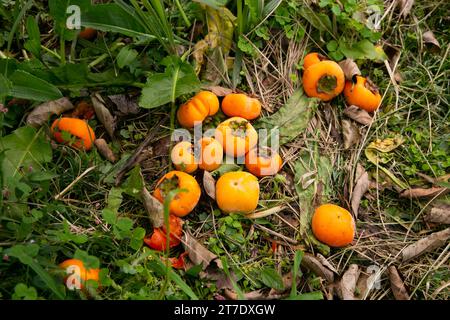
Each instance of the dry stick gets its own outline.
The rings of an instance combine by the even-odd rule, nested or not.
[[[80,180],[91,171],[95,169],[96,167],[97,166],[92,166],[84,171],[84,172],[73,181],[62,191],[57,195],[55,196],[55,200],[57,200],[66,193]]]
[[[165,120],[165,118],[164,118],[159,121],[155,127],[151,129],[148,135],[145,140],[141,143],[134,153],[128,160],[125,164],[119,171],[116,177],[115,181],[115,185],[116,187],[120,185],[124,175],[136,164],[136,161],[138,157],[141,153],[150,143],[154,138],[158,132],[158,130],[154,130],[155,128],[159,128]]]
[[[255,227],[261,230],[268,232],[268,233],[280,238],[294,245],[297,245],[298,243],[297,241],[290,238],[286,236],[274,231],[263,226],[258,224],[255,224]]]

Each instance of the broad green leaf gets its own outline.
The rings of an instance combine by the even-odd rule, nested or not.
[[[81,18],[87,10],[91,5],[90,0],[49,0],[48,2],[50,13],[54,20],[54,28],[56,33],[63,39],[69,41],[74,40],[77,35],[78,30],[71,30],[66,27],[67,19],[73,14],[71,12],[67,13],[67,9],[72,5],[76,5],[80,8]]]
[[[62,98],[62,94],[58,88],[44,80],[41,79],[27,72],[21,70],[17,70],[11,75],[9,79],[13,85],[11,90],[11,94],[13,97],[25,99],[29,100],[42,101],[47,101],[56,100]]]
[[[34,17],[33,16],[29,16],[26,21],[27,31],[29,38],[26,42],[25,41],[24,47],[31,52],[34,56],[39,57],[40,57],[41,47],[40,37],[40,33],[38,25]]]
[[[155,74],[149,77],[145,86],[142,91],[142,95],[139,102],[139,105],[144,108],[155,108],[170,102],[175,102],[175,99],[182,95],[192,93],[200,90],[200,83],[191,66],[187,63],[179,61],[175,61],[166,67],[166,72]]]
[[[109,209],[103,209],[102,212],[102,216],[106,223],[111,224],[111,225],[115,224],[115,223],[117,219],[117,215],[113,210]]]
[[[267,267],[259,271],[260,279],[267,287],[269,287],[278,290],[283,290],[284,286],[282,278],[279,273],[277,273],[275,269]]]
[[[22,283],[18,283],[15,287],[12,297],[13,300],[36,300],[38,296],[37,293],[36,289],[33,287],[29,287]]]
[[[307,20],[314,28],[323,32],[333,33],[332,32],[332,24],[330,19],[328,15],[321,13],[319,13],[307,5],[304,5],[299,8],[299,12],[301,16]]]
[[[135,250],[139,250],[141,247],[143,243],[143,239],[144,239],[146,233],[145,229],[141,227],[138,227],[133,230],[131,237],[130,247],[134,249]]]
[[[225,163],[220,166],[220,167],[210,173],[214,176],[219,177],[224,174],[228,172],[238,171],[242,169],[241,168],[239,165],[232,163]]]
[[[123,190],[122,188],[112,187],[108,195],[107,206],[107,208],[111,210],[116,213],[117,213],[123,199],[122,192],[123,194]]]
[[[294,264],[292,270],[292,285],[290,294],[291,298],[297,294],[297,277],[298,275],[302,276],[302,273],[300,269],[301,260],[303,259],[304,253],[304,252],[299,250],[295,252],[294,260]]]
[[[2,74],[0,72],[0,100],[10,95],[12,86],[11,82]]]
[[[129,65],[134,62],[138,55],[138,52],[128,46],[124,46],[120,51],[117,56],[117,63],[119,67],[120,68],[124,68],[124,67]]]
[[[307,127],[309,122],[316,112],[318,104],[318,99],[312,98],[308,98],[303,92],[303,90],[299,89],[291,96],[287,103],[276,112],[268,117],[264,117],[258,120],[254,125],[256,129],[267,129],[267,134],[270,135],[272,130],[279,130],[279,139],[280,145],[286,144],[294,139],[299,135],[302,134]]]
[[[142,190],[144,186],[144,182],[142,177],[141,172],[140,166],[135,166],[130,172],[127,178],[121,187],[123,191],[124,192],[128,195],[138,199],[140,199],[140,197]]]
[[[94,256],[90,255],[85,251],[78,249],[77,249],[74,254],[74,259],[78,259],[81,260],[86,268],[86,269],[95,268],[99,268],[100,264],[100,262],[98,258]]]

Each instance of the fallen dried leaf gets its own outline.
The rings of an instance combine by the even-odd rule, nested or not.
[[[112,115],[111,113],[105,105],[105,102],[101,95],[97,93],[96,93],[91,96],[92,103],[96,114],[96,115],[99,120],[103,125],[111,138],[114,138],[114,132],[116,128],[116,123],[115,119]]]
[[[96,139],[94,142],[95,145],[98,150],[103,157],[109,161],[113,163],[117,160],[113,152],[108,145],[105,139]]]
[[[123,94],[118,94],[120,95],[112,95],[107,97],[117,108],[119,116],[123,116],[131,114],[133,115],[139,113],[140,109],[140,108],[136,100],[132,99],[128,96]]]
[[[346,150],[353,146],[355,147],[360,142],[361,136],[358,128],[351,120],[347,120],[343,119],[341,123],[342,123],[342,127],[344,144],[344,149]]]
[[[412,7],[414,3],[414,0],[398,0],[397,5],[399,8],[399,12],[401,16],[406,17],[410,14]]]
[[[261,218],[274,214],[278,213],[284,210],[285,208],[286,207],[281,205],[279,206],[274,207],[264,210],[260,211],[245,215],[246,218],[249,219],[254,219]]]
[[[419,256],[423,254],[434,250],[440,247],[446,243],[450,238],[450,227],[441,231],[432,234],[414,243],[403,249],[402,254],[402,262],[408,261]]]
[[[422,38],[423,42],[426,44],[430,44],[440,49],[441,48],[439,43],[437,39],[435,37],[434,33],[430,30],[423,33]]]
[[[316,256],[317,260],[321,262],[320,263],[327,268],[337,274],[338,272],[334,266],[322,255],[319,253],[317,253]]]
[[[362,270],[358,278],[356,286],[356,290],[358,299],[362,300],[366,300],[369,294],[372,289],[376,288],[375,286],[379,280],[381,275],[377,270],[379,270],[378,268],[374,269],[371,269],[371,267],[367,267],[364,272]]]
[[[344,114],[348,116],[350,118],[361,124],[365,125],[369,125],[371,124],[373,119],[368,112],[354,105],[351,105],[344,110]]]
[[[353,59],[348,58],[338,63],[343,71],[344,71],[345,78],[349,81],[352,81],[354,76],[357,75],[361,75],[359,68]]]
[[[343,275],[339,283],[339,287],[338,292],[340,296],[341,299],[346,300],[356,300],[355,295],[355,290],[358,278],[359,278],[360,271],[358,265],[354,264],[351,264],[347,270]]]
[[[64,97],[57,100],[46,102],[40,105],[33,109],[33,111],[27,116],[26,123],[31,126],[36,128],[39,127],[49,120],[52,115],[59,115],[65,112],[74,108],[74,106],[68,98]]]
[[[219,257],[210,251],[194,238],[189,232],[185,232],[182,240],[183,246],[189,257],[192,262],[197,265],[201,264],[204,271],[210,264],[215,260]],[[220,268],[221,266],[220,259],[215,262]]]
[[[363,196],[367,191],[369,188],[369,178],[368,174],[365,170],[359,177],[357,180],[351,196],[351,204],[352,210],[356,218],[358,216],[358,212],[360,203]]]
[[[142,191],[142,198],[144,207],[146,210],[148,214],[151,223],[154,228],[158,228],[163,226],[164,222],[164,210],[163,206],[159,201],[159,200],[152,196],[146,188],[144,187]]]
[[[231,89],[219,86],[205,86],[204,89],[207,90],[208,90],[215,94],[216,96],[221,97],[225,96],[229,94],[233,93],[233,90]]]
[[[435,205],[434,205],[429,212],[425,217],[425,221],[432,223],[443,224],[450,224],[450,204],[446,203],[439,203]]]
[[[396,300],[409,300],[410,298],[406,288],[400,276],[396,267],[391,265],[388,269],[389,273],[389,277],[391,285],[391,289]]]
[[[430,188],[417,188],[407,189],[400,193],[400,197],[405,198],[422,198],[433,197],[439,195],[443,195],[447,193],[450,189],[443,187],[432,187]]]
[[[327,282],[332,283],[334,280],[334,276],[333,272],[324,266],[314,255],[307,253],[305,253],[303,257],[300,265],[326,280]]]
[[[215,196],[216,190],[215,186],[216,182],[211,173],[205,170],[204,172],[203,179],[203,186],[205,190],[205,191],[208,195],[210,197],[215,200]]]

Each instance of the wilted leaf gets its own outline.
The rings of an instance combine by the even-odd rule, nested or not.
[[[360,141],[361,137],[358,127],[350,120],[345,120],[344,118],[341,122],[342,126],[344,145],[344,149],[346,150],[353,146],[354,147],[358,145]]]
[[[400,180],[392,173],[384,167],[379,164],[382,163],[386,163],[389,161],[383,156],[392,151],[402,144],[404,141],[401,136],[398,136],[394,138],[389,138],[382,140],[378,139],[370,143],[365,150],[365,154],[368,160],[377,166],[381,170],[398,186],[402,189],[407,189],[407,185]]]
[[[193,237],[189,232],[185,232],[182,240],[183,246],[189,257],[192,262],[197,265],[201,264],[204,271],[212,262],[219,257],[211,252]],[[216,264],[220,267],[218,260]]]
[[[368,174],[364,169],[363,173],[359,176],[354,187],[351,198],[351,204],[352,210],[356,218],[358,215],[358,211],[361,200],[363,196],[367,191],[369,188],[369,179]]]
[[[349,58],[339,62],[340,67],[341,67],[344,72],[345,76],[348,81],[353,81],[353,77],[356,75],[361,75],[359,68],[353,59],[352,59]]]
[[[435,37],[433,32],[429,30],[424,33],[423,32],[422,39],[425,44],[430,44],[435,46],[438,48],[440,48],[440,44],[439,43]]]
[[[215,180],[211,174],[211,173],[205,170],[204,172],[203,179],[203,186],[205,190],[205,191],[211,198],[215,200],[215,195],[216,191],[215,184],[216,183]]]
[[[114,132],[116,128],[116,121],[114,117],[113,117],[111,113],[105,105],[105,102],[101,96],[97,93],[96,93],[91,96],[91,97],[92,102],[96,115],[99,120],[103,125],[111,138],[114,138]]]
[[[109,161],[113,163],[116,162],[116,158],[113,152],[108,145],[105,139],[96,139],[94,142],[95,145],[98,150],[103,157]]]
[[[136,101],[132,99],[126,95],[122,94],[118,94],[120,95],[112,95],[107,97],[117,108],[120,116],[123,116],[131,114],[133,115],[139,113],[139,106]]]
[[[305,253],[303,257],[301,262],[301,266],[304,267],[318,276],[324,279],[329,283],[332,283],[334,280],[334,276],[333,272],[323,265],[318,258],[317,259],[314,255],[307,253]]]
[[[423,198],[434,197],[438,195],[443,195],[449,192],[450,189],[443,187],[432,187],[430,188],[416,188],[404,190],[400,195],[400,197],[405,198]]]
[[[150,222],[151,222],[153,227],[156,228],[162,227],[164,223],[164,208],[162,203],[157,199],[150,194],[148,190],[144,187],[142,190],[142,198],[144,207],[146,210],[149,216]]]
[[[399,8],[399,12],[401,16],[406,17],[410,14],[412,7],[414,3],[414,0],[397,0],[397,5]]]
[[[26,122],[29,125],[36,128],[39,127],[49,120],[52,115],[59,115],[65,112],[74,108],[73,104],[72,104],[68,98],[64,97],[57,100],[46,102],[34,108],[32,112],[28,116]]]
[[[339,283],[339,288],[338,293],[340,293],[340,295],[341,299],[346,300],[356,300],[355,294],[355,290],[358,278],[359,278],[360,271],[358,265],[354,264],[351,264],[347,270],[343,275]]]
[[[389,273],[390,285],[391,283],[391,289],[396,300],[409,300],[410,298],[407,290],[400,276],[396,267],[391,265],[388,269]]]
[[[288,143],[304,132],[317,109],[318,104],[318,100],[314,98],[308,98],[303,92],[303,90],[299,89],[291,96],[285,106],[281,107],[277,112],[267,117],[260,118],[254,125],[256,129],[266,129],[269,130],[267,134],[269,138],[271,134],[270,130],[279,130],[279,139],[280,145]]]
[[[402,254],[402,262],[408,261],[417,257],[425,253],[433,251],[438,248],[447,243],[450,238],[450,228],[434,233],[414,243],[403,249]]]
[[[219,86],[206,86],[202,89],[208,90],[215,94],[216,96],[221,97],[225,96],[229,94],[233,93],[233,90],[231,89]]]
[[[344,110],[344,114],[355,121],[364,125],[370,125],[373,119],[368,112],[356,106],[352,105],[351,105]]]
[[[425,217],[425,221],[432,223],[443,224],[450,224],[450,204],[446,203],[440,203],[433,205],[433,206],[430,211]]]

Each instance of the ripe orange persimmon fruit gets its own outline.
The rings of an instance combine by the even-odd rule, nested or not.
[[[54,121],[51,127],[51,131],[54,137],[57,142],[62,143],[68,144],[78,149],[85,149],[86,151],[91,149],[93,142],[96,138],[93,130],[86,121],[76,118],[72,118],[62,117]],[[66,141],[63,137],[62,132],[64,131],[68,133],[75,137],[75,141]]]
[[[201,195],[201,190],[199,185],[193,176],[181,171],[170,171],[159,180],[153,195],[156,198],[162,203],[164,203],[164,198],[168,195],[170,191],[177,189],[185,189],[185,192],[180,192],[174,197],[170,203],[169,209],[170,213],[180,217],[182,217],[190,213],[196,207]]]
[[[344,88],[345,82],[345,76],[343,71],[337,63],[333,61],[322,61],[312,65],[303,71],[303,85],[305,93],[310,97],[317,97],[324,101],[328,101],[341,93]]]
[[[166,250],[167,246],[167,239],[166,235],[168,230],[164,224],[162,228],[154,228],[152,235],[144,237],[144,242],[151,248],[155,250],[162,251]],[[181,243],[181,239],[183,231],[182,228],[183,221],[178,217],[173,215],[169,215],[169,248],[177,246]]]
[[[328,60],[326,57],[320,54],[315,52],[311,52],[304,57],[303,66],[303,70],[305,70],[309,68],[311,66],[322,61],[327,60]]]
[[[243,156],[257,144],[258,134],[248,120],[240,117],[232,117],[219,124],[215,132],[215,137],[222,146],[226,154],[235,157]]]
[[[261,110],[261,104],[259,100],[255,98],[252,98],[244,94],[236,93],[232,93],[225,96],[222,102],[222,110],[227,116],[232,117],[241,117],[248,120],[253,120],[260,116]]]
[[[245,165],[248,171],[258,177],[273,175],[277,173],[280,169],[283,162],[279,154],[271,148],[266,146],[267,147],[261,147],[255,148],[251,150],[246,154],[245,161]]]
[[[197,170],[198,166],[194,153],[193,146],[189,141],[183,141],[176,144],[173,148],[171,152],[171,159],[174,165],[177,170],[186,172],[187,173],[192,173]]]
[[[381,100],[381,96],[377,87],[368,79],[364,77],[360,76],[356,76],[356,84],[351,81],[346,81],[344,91],[344,95],[347,103],[351,105],[355,105],[369,112],[377,110],[380,105]]]
[[[205,137],[199,140],[200,152],[199,167],[204,170],[208,171],[212,171],[218,168],[222,164],[223,160],[223,148],[221,144],[215,139],[211,137]]]
[[[350,212],[339,206],[332,204],[323,204],[316,209],[312,219],[312,229],[313,233],[317,239],[326,244],[333,247],[342,247],[350,244],[353,240],[355,233],[355,222]]]
[[[236,212],[237,213],[249,213],[255,210],[257,206],[259,198],[259,192],[260,192],[258,179],[253,175],[247,172],[230,172],[226,173],[219,178],[216,184],[216,199],[218,206],[223,212],[228,213]]]
[[[91,40],[95,38],[97,34],[97,31],[95,29],[87,27],[81,31],[80,32],[78,36],[86,40]]]
[[[99,277],[100,269],[94,268],[90,269],[86,269],[83,262],[78,259],[68,259],[59,264],[59,267],[67,271],[72,271],[72,273],[65,277],[65,283],[70,275],[79,276],[80,289],[84,288],[83,287],[85,282],[89,280],[93,280],[99,282]],[[68,268],[72,268],[72,270],[68,270]],[[76,281],[75,277],[73,280]]]
[[[179,108],[177,112],[177,118],[180,125],[186,128],[192,128],[197,124],[203,122],[205,118],[209,115],[213,115],[218,112],[219,106],[219,101],[217,97],[214,93],[207,91],[201,91],[193,97]]]

